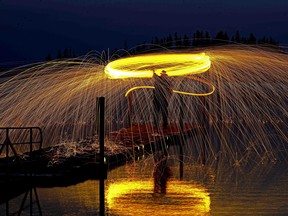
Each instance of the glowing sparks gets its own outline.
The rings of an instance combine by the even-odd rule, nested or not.
[[[197,74],[205,72],[209,69],[211,64],[209,56],[205,55],[205,53],[200,54],[182,53],[172,53],[170,54],[153,54],[136,56],[132,57],[124,58],[110,62],[105,68],[105,73],[112,79],[138,78],[151,78],[153,75],[153,69],[155,70],[156,74],[160,75],[160,71],[165,70],[168,76],[181,76],[191,74]]]
[[[168,187],[167,195],[161,196],[154,195],[150,192],[153,191],[153,180],[149,181],[126,181],[114,182],[110,184],[107,193],[107,199],[108,207],[112,213],[116,213],[118,215],[126,215],[131,212],[135,215],[150,215],[153,213],[157,212],[157,215],[173,215],[177,208],[177,214],[182,215],[205,215],[210,212],[210,196],[206,189],[198,185],[192,185],[186,182],[180,181],[171,181]],[[164,211],[159,211],[159,206],[166,210]],[[126,201],[130,200],[128,204]]]
[[[205,138],[209,155],[217,155],[214,137],[218,137],[221,144],[221,152],[234,163],[240,166],[249,162],[249,158],[260,161],[264,159],[277,159],[277,153],[281,152],[281,157],[287,159],[287,115],[288,55],[286,54],[248,47],[234,46],[218,46],[205,51],[213,63],[207,72],[196,75],[184,75],[180,77],[171,77],[174,81],[174,92],[179,91],[191,93],[209,93],[214,91],[214,87],[205,82],[209,81],[215,85],[217,92],[206,98],[205,102],[210,123],[216,136],[209,136]],[[52,62],[34,67],[12,70],[11,73],[0,74],[0,122],[2,127],[38,126],[43,128],[43,146],[50,146],[62,143],[66,140],[72,141],[84,140],[95,135],[95,129],[96,114],[95,110],[96,98],[100,96],[107,97],[106,115],[107,135],[112,131],[127,127],[129,109],[124,96],[128,89],[146,87],[150,89],[135,92],[133,99],[133,111],[130,116],[134,124],[151,124],[154,112],[151,96],[153,85],[153,79],[107,79],[103,65],[79,60],[80,64],[69,64],[69,62]],[[183,101],[181,102],[175,93],[169,107],[169,122],[179,122],[179,111],[184,110],[183,120],[188,124],[199,124],[202,120],[202,105],[200,100],[182,95]],[[224,132],[221,125],[230,123],[238,127],[236,136],[234,130],[227,126]],[[151,65],[139,63],[137,67],[143,66],[142,70],[152,71]],[[151,62],[157,72],[161,72],[161,65]],[[198,151],[200,143],[196,142],[191,147]],[[135,67],[127,64],[127,70]],[[3,137],[0,133],[0,142],[4,142]],[[26,150],[16,146],[22,153]],[[240,153],[239,149],[247,149]],[[189,55],[187,50],[184,55]],[[198,83],[197,78],[201,78]]]

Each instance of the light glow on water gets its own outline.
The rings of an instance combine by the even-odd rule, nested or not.
[[[152,215],[207,215],[210,211],[210,196],[206,189],[202,186],[183,181],[172,180],[168,182],[167,194],[153,194],[153,180],[133,180],[111,182],[108,187],[107,194],[107,205],[112,215]]]

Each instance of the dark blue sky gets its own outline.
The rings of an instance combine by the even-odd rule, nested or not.
[[[101,50],[109,48],[123,48],[125,40],[131,46],[144,41],[150,42],[153,36],[166,36],[171,33],[187,34],[191,36],[197,29],[210,32],[213,37],[218,30],[227,31],[230,37],[237,29],[246,37],[252,31],[257,38],[264,36],[272,37],[283,44],[288,44],[288,0],[241,0],[237,1],[231,0],[116,0],[0,0],[0,62],[15,61],[26,59],[31,60],[42,60],[49,52],[55,57],[57,50],[67,48],[77,51],[85,52],[89,49]]]

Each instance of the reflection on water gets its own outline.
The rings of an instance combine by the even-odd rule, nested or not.
[[[107,204],[111,214],[120,215],[144,215],[142,216],[151,215],[206,215],[210,210],[210,199],[209,194],[206,189],[199,185],[193,184],[183,181],[170,181],[167,191],[169,191],[166,195],[160,194],[153,194],[153,179],[148,180],[129,180],[118,182],[114,182],[109,185],[107,193]]]
[[[41,215],[39,212],[37,204],[35,202],[34,193],[33,196],[33,208],[32,215],[30,208],[28,200],[25,204],[22,211],[21,216],[31,215],[36,216],[40,215],[47,216],[94,216],[98,214],[99,210],[99,182],[95,180],[87,180],[87,181],[66,187],[58,187],[58,186],[46,188],[37,188],[38,200],[40,204],[41,210]],[[9,215],[17,215],[23,201],[25,193],[9,201]],[[0,216],[7,216],[6,211],[6,204],[2,203],[0,206]],[[2,195],[0,190],[0,196]]]
[[[214,216],[247,215],[288,215],[288,167],[286,161],[277,161],[263,160],[258,163],[246,163],[246,166],[227,163],[226,159],[219,154],[218,160],[210,159],[204,166],[199,163],[196,151],[190,152],[188,147],[184,146],[185,154],[183,158],[184,168],[183,180],[179,181],[179,147],[173,146],[169,148],[168,160],[173,176],[168,182],[167,193],[163,195],[153,195],[153,176],[154,160],[152,155],[144,157],[139,161],[119,167],[109,172],[106,184],[106,208],[108,216],[146,215],[150,216],[157,215],[210,215]],[[95,215],[99,214],[99,185],[97,180],[88,180],[84,182],[66,187],[36,188],[43,216],[50,216],[61,215],[70,216]],[[19,210],[25,193],[9,202],[11,213]],[[29,215],[30,210],[26,202],[21,215]],[[5,215],[5,203],[1,203],[0,208],[0,216]],[[37,206],[34,202],[33,212],[38,212]]]
[[[173,177],[168,183],[167,194],[162,195],[153,196],[153,181],[152,177],[153,169],[153,157],[145,157],[143,160],[117,168],[109,173],[107,184],[107,204],[109,215],[126,215],[200,215],[223,215],[227,216],[234,215],[288,215],[288,170],[287,163],[283,161],[275,163],[268,161],[264,161],[258,165],[242,167],[232,166],[223,159],[212,161],[204,166],[194,161],[192,157],[184,157],[184,172],[183,181],[179,181],[179,158],[176,147],[170,148],[169,164],[173,172]]]
[[[176,160],[176,156],[170,155],[169,163],[173,171],[173,177],[168,183],[167,194],[153,196],[153,157],[146,157],[140,161],[120,167],[108,173],[108,178],[106,182],[107,203],[106,208],[109,216],[146,215],[150,216],[157,215],[198,215],[227,216],[234,215],[238,216],[247,215],[284,215],[288,215],[288,168],[285,163],[264,163],[249,170],[242,168],[229,167],[227,164],[219,163],[216,169],[213,163],[202,166],[196,163],[191,163],[185,162],[184,167],[184,174],[183,181],[179,181],[179,161]],[[37,188],[37,192],[43,216],[48,216],[64,215],[67,216],[92,216],[99,214],[99,186],[97,180],[89,180],[82,183],[65,187],[41,188]],[[19,210],[25,193],[9,202],[9,206],[12,213]],[[30,210],[26,202],[21,215],[29,215]],[[6,215],[5,210],[5,202],[0,205],[0,215]],[[33,209],[33,215],[39,215],[37,206],[34,202]]]

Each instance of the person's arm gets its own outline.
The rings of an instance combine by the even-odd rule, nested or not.
[[[154,82],[158,82],[159,77],[155,71],[155,69],[152,69],[153,73],[152,79],[153,77],[154,81]]]
[[[172,81],[171,77],[167,76],[166,79],[167,77],[168,88],[170,93],[174,92],[173,91],[173,79]]]

